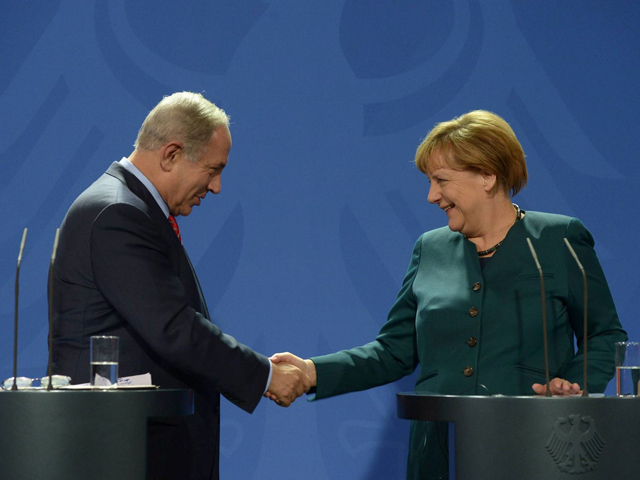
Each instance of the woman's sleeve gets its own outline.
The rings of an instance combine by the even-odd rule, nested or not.
[[[593,237],[579,220],[573,218],[567,227],[566,237],[575,251],[587,274],[588,299],[587,342],[588,379],[589,393],[604,392],[608,383],[615,373],[615,342],[627,341],[627,335],[621,325],[605,275],[595,253]],[[570,322],[576,337],[578,350],[563,374],[565,379],[583,385],[583,361],[585,353],[584,338],[584,315],[583,276],[567,249],[566,265],[568,270],[569,298],[567,308]]]
[[[413,289],[413,284],[420,265],[422,237],[419,238],[414,247],[411,261],[401,289],[384,325],[374,341],[359,347],[323,356],[311,358],[316,365],[317,379],[316,399],[328,397],[349,392],[363,390],[395,381],[413,372],[418,364],[418,358],[416,344],[415,319],[417,304]]]

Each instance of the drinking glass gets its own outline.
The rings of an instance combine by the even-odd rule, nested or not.
[[[618,342],[616,345],[616,383],[618,396],[638,396],[640,381],[640,342]]]
[[[118,370],[119,344],[119,337],[115,336],[92,336],[90,339],[90,381],[92,386],[103,388],[117,388]]]

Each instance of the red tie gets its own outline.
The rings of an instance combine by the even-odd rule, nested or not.
[[[169,215],[168,219],[176,235],[180,241],[182,245],[182,241],[179,228],[176,220],[174,216],[170,215]]]

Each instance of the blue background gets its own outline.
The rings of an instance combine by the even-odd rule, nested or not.
[[[2,221],[0,240],[0,378],[11,376],[14,271],[22,229],[30,228],[21,273],[19,374],[40,377],[46,366],[46,275],[55,231],[72,201],[114,161],[129,154],[141,121],[162,96],[182,89],[201,92],[232,115],[233,148],[220,196],[211,196],[189,217],[179,219],[185,244],[198,272],[216,322],[229,333],[266,355],[287,349],[305,357],[355,346],[373,339],[395,297],[409,261],[412,245],[421,232],[447,224],[443,213],[426,202],[428,183],[412,164],[415,149],[434,124],[477,108],[496,111],[511,123],[527,154],[531,184],[515,199],[523,208],[579,216],[592,232],[623,323],[633,340],[640,338],[635,315],[640,305],[637,203],[640,166],[636,152],[639,127],[640,3],[631,0],[515,1],[226,0],[178,2],[106,0],[23,2],[5,0],[0,7],[0,142]],[[412,389],[410,378],[393,385],[314,403],[301,400],[286,410],[264,401],[251,417],[228,403],[223,404],[221,467],[223,478],[387,479],[404,477],[409,423],[395,418],[395,392]]]

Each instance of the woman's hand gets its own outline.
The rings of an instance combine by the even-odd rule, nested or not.
[[[284,352],[275,354],[270,357],[270,361],[275,364],[284,362],[295,366],[304,372],[309,378],[311,382],[311,387],[315,387],[317,381],[315,364],[309,359],[303,359],[289,352]]]
[[[562,396],[567,396],[581,394],[582,391],[577,383],[570,383],[569,381],[559,378],[554,378],[549,383],[551,395]],[[532,385],[532,388],[535,393],[539,395],[545,395],[547,390],[546,385],[537,383]]]

